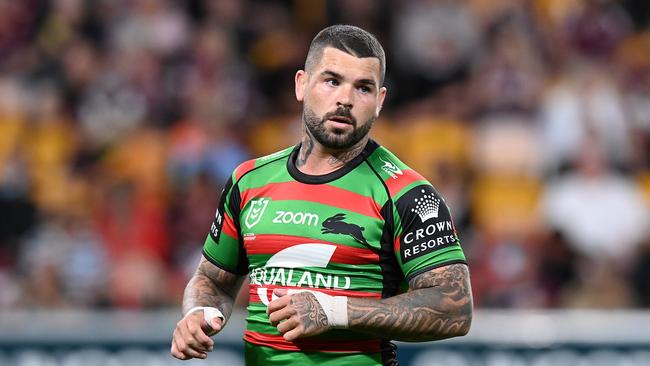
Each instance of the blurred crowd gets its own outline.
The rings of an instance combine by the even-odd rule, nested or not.
[[[645,0],[310,0],[261,1],[253,0],[24,0],[0,2],[0,308],[149,308],[179,306],[184,286],[196,265],[225,179],[240,162],[295,144],[300,139],[300,107],[293,95],[293,74],[302,67],[310,39],[325,25],[342,23],[358,25],[376,34],[387,51],[387,103],[371,134],[434,183],[450,205],[471,267],[476,306],[487,308],[615,308],[650,307],[650,6]]]

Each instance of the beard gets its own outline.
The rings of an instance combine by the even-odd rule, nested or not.
[[[365,137],[367,136],[376,118],[373,116],[359,127],[356,120],[352,115],[349,109],[345,108],[339,108],[334,112],[328,112],[322,118],[317,116],[312,110],[305,106],[303,108],[303,119],[309,133],[323,146],[330,149],[344,150],[353,147]],[[345,117],[351,121],[352,126],[352,130],[348,132],[338,129],[328,131],[324,123],[329,119],[336,116]]]

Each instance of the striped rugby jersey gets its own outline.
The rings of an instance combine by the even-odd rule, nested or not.
[[[449,211],[444,201],[428,181],[396,158],[389,150],[370,140],[362,152],[339,170],[320,176],[306,175],[296,168],[295,162],[300,146],[291,147],[267,156],[245,162],[236,168],[224,188],[212,227],[203,247],[203,255],[211,262],[226,271],[240,275],[248,275],[250,280],[247,325],[244,335],[247,365],[274,365],[343,364],[366,365],[396,364],[395,347],[390,341],[340,328],[289,343],[270,323],[265,310],[275,288],[307,289],[332,295],[381,299],[401,293],[408,288],[407,281],[416,275],[440,266],[466,261]]]

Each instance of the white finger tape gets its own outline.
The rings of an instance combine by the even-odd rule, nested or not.
[[[207,323],[210,324],[210,321],[215,317],[219,317],[223,321],[225,318],[221,311],[218,309],[214,307],[202,306],[199,306],[192,308],[187,312],[185,316],[186,316],[196,311],[202,310],[204,314],[204,318]]]

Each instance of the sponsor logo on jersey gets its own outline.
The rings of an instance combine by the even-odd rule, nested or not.
[[[445,247],[456,243],[457,240],[453,224],[450,220],[443,221],[432,223],[423,228],[421,227],[406,234],[403,238],[403,243],[405,246],[402,251],[403,261],[406,262],[411,259],[418,257],[437,248]]]
[[[218,207],[215,213],[215,222],[219,225],[221,225],[222,221],[222,215],[219,208]]]
[[[402,250],[403,262],[407,262],[420,256],[428,253],[438,248],[443,248],[456,243],[457,240],[455,235],[444,235],[433,238],[429,238],[425,241],[420,242]]]
[[[398,175],[403,175],[403,174],[402,170],[393,163],[391,161],[387,161],[383,159],[380,159],[384,164],[381,168],[387,173],[394,179],[398,179]]]
[[[250,229],[256,225],[260,221],[269,202],[270,202],[270,198],[257,198],[252,200],[251,200],[247,214],[244,221],[247,228]]]
[[[220,211],[220,208],[217,208],[215,215],[215,219],[213,222],[211,226],[211,233],[214,239],[218,242],[219,233],[223,223],[223,217]]]
[[[354,240],[366,246],[370,247],[370,244],[368,243],[363,235],[365,228],[355,224],[350,223],[343,221],[346,217],[344,213],[339,213],[326,219],[322,224],[321,232],[324,234],[340,234],[347,235],[351,236]]]
[[[438,233],[449,231],[453,231],[453,223],[449,220],[429,224],[423,228],[419,228],[406,234],[404,237],[404,243],[409,244],[427,237],[430,237]]]
[[[251,284],[258,285],[289,286],[311,288],[338,289],[349,289],[351,284],[350,277],[319,273],[314,273],[308,270],[302,271],[293,269],[309,267],[316,268],[326,268],[330,261],[336,249],[335,245],[319,243],[306,243],[293,246],[282,250],[273,255],[263,267],[253,269],[249,275]],[[267,287],[258,287],[257,293],[263,304],[267,305],[277,297],[268,291]],[[298,292],[303,290],[291,290],[290,293]]]
[[[398,211],[402,215],[401,222],[405,225],[403,233],[400,238],[400,257],[403,264],[419,257],[430,254],[447,247],[458,244],[458,240],[452,219],[442,200],[431,186],[424,185],[407,191],[397,202]]]
[[[319,221],[319,215],[307,212],[297,212],[289,211],[277,210],[273,219],[272,222],[278,224],[291,224],[313,226],[317,226]]]
[[[436,198],[435,197],[434,193],[427,194],[425,190],[421,189],[422,196],[413,199],[415,203],[415,207],[411,208],[411,212],[417,213],[422,223],[432,218],[437,218],[438,216],[439,208],[441,200]]]

